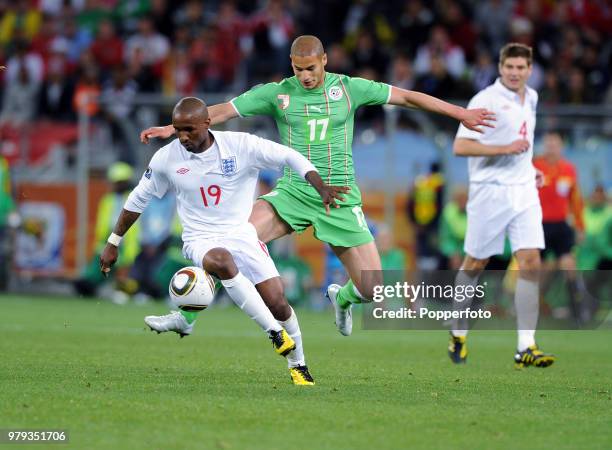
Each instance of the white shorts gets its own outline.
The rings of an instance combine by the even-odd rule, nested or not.
[[[535,184],[518,185],[501,185],[485,183],[471,183],[469,189],[469,197],[467,207],[467,231],[464,246],[465,253],[477,259],[485,259],[491,256],[503,254],[506,235],[509,239],[513,253],[521,249],[543,249],[545,245],[542,221],[542,212],[539,197]]]
[[[193,261],[196,266],[201,267],[204,256],[213,248],[224,248],[230,252],[236,264],[239,271],[255,285],[272,278],[280,276],[270,256],[266,245],[258,239],[256,231],[253,225],[249,223],[245,226],[221,236],[208,237],[184,243],[183,250],[184,257]]]

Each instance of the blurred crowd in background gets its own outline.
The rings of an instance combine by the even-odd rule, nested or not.
[[[289,0],[241,1],[153,0],[0,0],[0,64],[8,67],[1,76],[4,98],[0,122],[24,122],[41,116],[55,120],[74,120],[82,95],[92,92],[121,100],[118,105],[103,112],[116,121],[129,114],[129,99],[137,93],[159,93],[182,96],[199,92],[240,91],[262,81],[278,79],[291,74],[288,57],[291,41],[298,34],[315,34],[323,40],[329,57],[328,70],[390,82],[403,88],[419,90],[442,98],[467,99],[495,79],[498,48],[510,40],[532,45],[535,53],[534,73],[530,81],[545,104],[611,102],[610,73],[612,58],[612,4],[605,0],[494,0],[376,1],[314,0],[309,2]],[[91,114],[99,113],[96,104],[88,106]]]
[[[289,45],[298,34],[314,34],[323,41],[328,55],[327,70],[387,82],[403,88],[421,91],[448,100],[465,101],[496,79],[498,50],[508,41],[522,42],[534,48],[534,70],[529,84],[539,92],[540,105],[612,104],[612,2],[604,0],[405,0],[401,1],[341,0],[268,0],[264,1],[226,0],[0,0],[0,64],[7,67],[0,75],[0,142],[27,130],[43,138],[62,129],[74,139],[79,112],[105,124],[117,149],[116,158],[123,163],[108,168],[109,194],[99,203],[96,236],[99,250],[110,230],[125,193],[136,179],[129,165],[137,166],[137,131],[144,121],[128,126],[136,114],[135,98],[143,93],[175,97],[203,93],[236,95],[258,83],[277,80],[292,75],[289,58]],[[404,213],[415,233],[413,252],[408,254],[394,244],[393,230],[383,223],[372,224],[386,269],[457,268],[462,255],[467,193],[465,187],[448,187],[439,163],[433,162],[430,170],[414,181]],[[119,303],[139,292],[147,297],[161,297],[174,267],[186,264],[180,253],[180,229],[164,218],[173,207],[174,199],[166,199],[151,207],[152,212],[140,222],[142,232],[123,251],[129,253],[118,273],[115,297]],[[584,257],[578,268],[600,268],[612,259],[612,212],[604,187],[598,186],[586,196],[585,216],[579,238],[583,255],[599,255],[596,259]],[[288,281],[288,297],[297,302],[314,288],[311,268],[280,244],[274,250],[281,273]],[[17,223],[10,191],[9,168],[0,155],[0,233]],[[101,279],[94,257],[74,286],[80,294],[94,295]],[[326,255],[324,284],[346,276],[332,253]],[[357,117],[357,124],[382,122],[382,107],[361,108]],[[273,181],[262,179],[260,189],[263,193]],[[510,264],[508,254],[499,267]],[[153,277],[150,267],[159,269]],[[573,227],[576,219],[567,217]]]

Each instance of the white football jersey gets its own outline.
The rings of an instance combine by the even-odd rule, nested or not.
[[[471,99],[467,108],[486,108],[496,114],[495,128],[482,127],[483,133],[479,133],[468,129],[460,124],[456,137],[476,140],[485,145],[507,145],[519,139],[525,139],[529,141],[530,147],[525,153],[514,155],[468,157],[468,165],[470,182],[481,183],[491,183],[507,185],[535,183],[535,170],[532,163],[538,94],[533,88],[526,87],[525,99],[522,105],[519,95],[515,92],[507,89],[498,78],[495,83],[481,91]]]
[[[215,141],[213,145],[204,152],[197,154],[187,151],[177,138],[157,151],[152,158],[138,185],[129,196],[124,206],[126,210],[141,213],[153,195],[160,198],[171,188],[176,192],[177,211],[183,227],[182,241],[187,242],[203,237],[222,235],[235,228],[246,224],[251,213],[259,171],[264,168],[277,169],[287,165],[304,177],[310,171],[316,171],[315,167],[303,156],[291,148],[247,133],[211,131]]]

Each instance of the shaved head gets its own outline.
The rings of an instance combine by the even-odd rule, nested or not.
[[[188,116],[197,117],[204,120],[208,118],[208,111],[207,106],[204,101],[198,98],[194,97],[185,97],[180,100],[176,105],[173,111],[173,116],[180,115]]]
[[[308,35],[303,35],[296,38],[293,42],[291,48],[290,55],[293,56],[303,57],[314,56],[320,57],[324,54],[324,50],[323,46],[321,42],[316,36]]]
[[[207,150],[211,146],[213,141],[212,136],[208,131],[211,121],[206,104],[200,99],[193,97],[185,97],[180,100],[174,108],[172,115],[172,123],[178,138],[180,142],[187,151],[194,153],[200,153]]]
[[[327,63],[327,56],[324,51],[322,43],[317,37],[310,35],[304,35],[296,38],[292,43],[290,57],[293,70],[296,77],[305,89],[313,89],[323,85],[325,77],[325,66]]]

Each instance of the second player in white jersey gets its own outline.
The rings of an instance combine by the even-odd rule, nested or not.
[[[496,114],[495,128],[484,127],[481,133],[468,129],[461,124],[455,137],[476,140],[486,146],[504,146],[518,139],[526,140],[529,145],[527,150],[519,154],[506,154],[486,156],[472,156],[468,158],[469,179],[471,183],[489,183],[505,185],[530,184],[535,183],[535,170],[532,163],[535,125],[536,125],[536,110],[538,99],[538,95],[536,91],[525,85],[524,99],[516,92],[509,89],[498,78],[495,83],[481,91],[470,101],[468,108],[486,108]]]
[[[515,308],[517,316],[518,341],[514,361],[520,367],[528,365],[546,367],[554,362],[554,356],[543,353],[535,343],[535,330],[538,318],[540,251],[544,246],[542,213],[536,186],[536,172],[532,162],[538,94],[526,85],[532,70],[532,49],[519,43],[509,43],[500,50],[499,77],[496,82],[479,93],[471,100],[470,107],[484,107],[494,112],[496,117],[495,128],[483,128],[480,134],[460,126],[454,144],[455,155],[469,157],[469,194],[467,208],[467,228],[464,246],[465,258],[456,279],[456,286],[474,286],[491,256],[503,253],[505,238],[509,239],[519,270],[515,288]],[[454,363],[465,363],[467,359],[466,339],[468,323],[460,320],[453,324],[449,346],[449,356]],[[471,302],[456,301],[455,306],[465,310]]]

